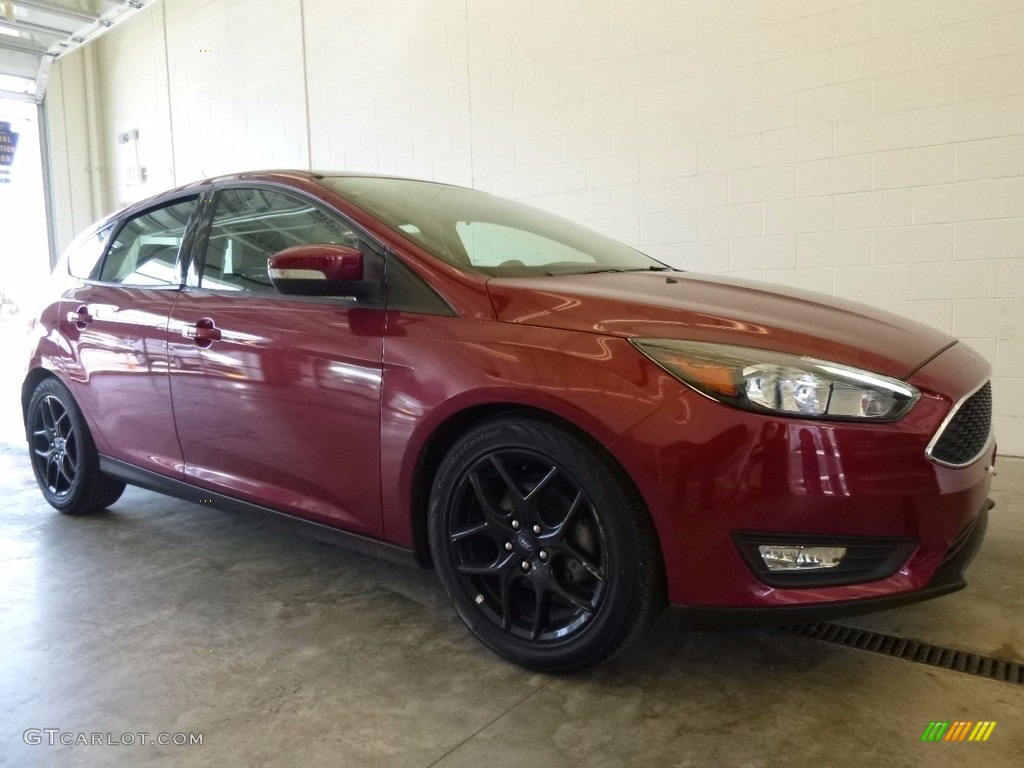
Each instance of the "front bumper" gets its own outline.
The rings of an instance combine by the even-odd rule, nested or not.
[[[965,571],[976,555],[986,534],[989,511],[995,503],[988,499],[982,510],[971,524],[969,534],[936,570],[931,580],[925,587],[909,592],[855,600],[839,600],[828,603],[764,608],[709,607],[673,605],[671,609],[673,616],[688,627],[704,629],[807,624],[882,611],[924,601],[958,591],[967,586]]]
[[[962,571],[951,576],[948,554],[986,505],[996,451],[993,442],[968,467],[948,467],[929,460],[925,450],[954,403],[989,377],[987,365],[966,366],[955,346],[930,361],[909,379],[923,394],[913,409],[900,421],[887,424],[824,422],[750,413],[716,403],[688,389],[608,446],[634,480],[650,511],[661,543],[670,602],[695,611],[790,612],[828,608],[843,616],[856,611],[855,604],[869,610],[931,597],[963,587]],[[798,538],[835,540],[871,538],[917,542],[910,555],[886,573],[854,583],[807,585],[768,583],[757,575],[735,540],[743,532]],[[967,537],[973,542],[983,531],[982,525]]]

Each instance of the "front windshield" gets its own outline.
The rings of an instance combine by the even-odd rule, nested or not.
[[[441,260],[462,270],[494,276],[527,276],[577,274],[612,271],[663,270],[669,267],[629,247],[572,222],[526,205],[470,189],[423,181],[368,177],[327,177],[320,182]]]

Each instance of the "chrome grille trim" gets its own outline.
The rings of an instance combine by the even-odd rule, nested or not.
[[[954,463],[941,460],[933,455],[934,450],[952,421],[956,417],[963,405],[982,389],[991,384],[991,380],[986,380],[959,399],[942,422],[926,448],[925,455],[931,461],[942,466],[953,468],[963,468],[972,464],[988,451],[994,441],[994,431],[992,425],[993,419],[990,418],[988,435],[981,449],[969,459],[961,463]]]

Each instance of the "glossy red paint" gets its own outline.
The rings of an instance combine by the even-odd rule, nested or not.
[[[688,273],[624,273],[524,279],[492,279],[487,285],[500,321],[627,337],[673,338],[721,343],[813,356],[902,378],[952,340],[940,332],[886,312],[835,297],[744,280]]]
[[[784,606],[875,597],[923,588],[929,582],[948,547],[985,502],[995,447],[970,467],[955,470],[937,466],[924,457],[927,443],[954,401],[987,375],[987,366],[978,362],[967,369],[949,365],[945,359],[961,356],[954,346],[910,379],[924,394],[908,415],[898,423],[877,425],[813,422],[743,413],[688,391],[609,446],[643,490],[663,543],[672,602],[695,606]],[[829,535],[919,537],[920,547],[898,572],[881,582],[822,589],[772,589],[753,577],[729,537],[740,529]]]
[[[176,290],[84,284],[67,291],[62,302],[59,322],[48,331],[62,340],[62,356],[49,358],[50,364],[60,371],[72,387],[97,442],[106,447],[105,454],[151,470],[164,473],[181,471],[182,459],[175,432],[168,377],[166,318],[178,295]],[[81,314],[91,318],[85,323],[72,321]]]
[[[199,486],[368,535],[381,537],[379,435],[384,312],[254,296],[240,302],[234,295],[183,292],[171,311],[169,323],[169,383],[186,478]],[[221,338],[206,350],[183,332],[212,317]]]
[[[304,245],[287,248],[269,257],[269,270],[274,271],[301,271],[318,273],[325,281],[359,281],[363,279],[363,264],[362,255],[358,250],[344,246]]]
[[[417,477],[416,470],[429,439],[449,420],[473,408],[520,407],[551,414],[580,429],[602,445],[607,445],[685,389],[638,353],[626,339],[454,317],[445,318],[389,312],[384,348],[385,370],[382,409],[382,476],[398,479],[398,483],[384,483],[384,529],[390,539],[407,546],[413,545],[410,504]]]
[[[634,482],[657,527],[671,601],[689,606],[762,607],[818,604],[906,593],[927,586],[951,543],[985,503],[995,448],[964,469],[949,469],[927,460],[924,450],[954,403],[989,376],[988,366],[942,333],[856,303],[744,281],[689,274],[606,274],[540,278],[489,278],[442,264],[402,233],[388,228],[304,172],[246,174],[206,181],[184,188],[204,191],[234,184],[267,184],[313,197],[349,217],[451,305],[451,316],[264,297],[234,297],[196,291],[136,290],[90,284],[74,287],[40,317],[37,348],[29,368],[50,370],[71,387],[104,454],[206,488],[411,548],[423,544],[416,536],[423,487],[432,481],[422,470],[434,439],[466,415],[524,407],[570,424],[610,453]],[[812,356],[904,378],[923,396],[903,419],[889,424],[825,422],[750,413],[713,402],[666,373],[629,343],[633,337],[659,337],[724,343]],[[741,558],[730,536],[740,530],[832,535],[916,537],[920,545],[898,572],[880,582],[818,589],[773,589],[759,580]],[[92,317],[83,328],[75,320],[81,307]]]

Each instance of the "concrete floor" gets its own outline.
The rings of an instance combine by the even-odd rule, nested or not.
[[[10,382],[3,382],[0,442],[0,766],[412,766],[600,766],[951,765],[1024,766],[1024,688],[788,635],[777,630],[689,632],[665,616],[633,651],[586,675],[556,678],[527,673],[500,660],[469,636],[449,607],[433,574],[378,561],[227,514],[132,489],[107,514],[76,520],[51,511],[36,490],[16,423]],[[1001,459],[988,540],[971,570],[968,590],[936,601],[849,621],[853,624],[1024,662],[1024,575],[1021,568],[1024,513],[1024,460]],[[32,728],[78,733],[202,733],[202,746],[64,746],[25,745],[22,734]],[[987,743],[923,744],[918,740],[930,720],[996,720],[998,724]]]

